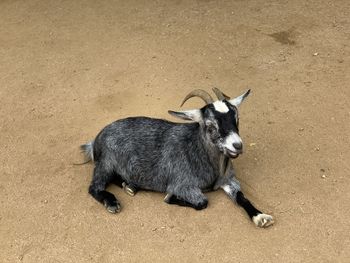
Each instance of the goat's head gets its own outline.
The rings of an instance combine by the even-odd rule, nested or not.
[[[169,111],[170,114],[181,119],[194,121],[199,123],[204,133],[205,139],[212,145],[225,155],[231,158],[235,158],[242,153],[243,146],[241,138],[239,135],[239,120],[238,107],[249,94],[250,90],[247,91],[243,94],[233,99],[231,99],[217,88],[212,89],[218,98],[215,102],[212,97],[208,93],[203,90],[195,90],[188,94],[182,102],[181,106],[189,99],[193,97],[199,97],[207,104],[200,109],[196,109],[176,112],[174,111]]]

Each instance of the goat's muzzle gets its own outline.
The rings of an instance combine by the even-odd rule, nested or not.
[[[226,153],[228,156],[229,157],[234,159],[238,157],[239,155],[243,153],[242,147],[240,148],[235,148],[235,151],[234,151],[227,149],[226,148]]]

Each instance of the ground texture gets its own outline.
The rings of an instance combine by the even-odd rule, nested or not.
[[[91,0],[61,1],[12,1],[0,0],[0,130],[1,140],[0,162],[0,262],[196,262],[349,262],[350,254],[350,188],[349,184],[350,160],[349,136],[350,132],[350,4],[348,0],[322,1],[282,1],[278,0],[224,1],[95,1]],[[267,229],[258,229],[250,222],[242,209],[233,204],[222,191],[208,194],[209,207],[201,211],[168,205],[163,202],[164,194],[141,192],[131,198],[114,186],[109,189],[117,195],[123,206],[122,213],[111,215],[87,193],[93,167],[71,165],[82,160],[78,146],[94,137],[102,127],[116,119],[128,116],[143,115],[175,120],[166,114],[168,109],[178,110],[182,98],[195,87],[210,90],[215,85],[233,97],[250,87],[253,93],[241,108],[241,133],[245,143],[245,154],[233,162],[246,195],[260,208],[275,217],[275,225]],[[200,107],[202,103],[194,98],[186,107]]]

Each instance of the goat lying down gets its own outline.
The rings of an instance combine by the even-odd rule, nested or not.
[[[214,101],[210,94],[202,90],[195,90],[186,96],[181,106],[190,98],[197,96],[204,100],[206,105],[200,109],[181,111],[169,111],[170,114],[181,119],[191,121],[191,123],[175,123],[164,120],[144,117],[133,117],[115,121],[104,128],[93,141],[81,146],[89,160],[93,160],[95,165],[91,184],[89,188],[89,193],[106,207],[109,212],[114,213],[120,212],[121,207],[119,202],[114,195],[106,190],[107,184],[114,183],[124,188],[127,193],[134,195],[138,189],[152,190],[166,193],[164,201],[169,204],[174,204],[192,207],[198,210],[206,208],[209,200],[202,192],[223,189],[229,197],[245,210],[257,227],[266,227],[273,224],[273,217],[263,213],[254,207],[241,191],[239,182],[237,180],[229,158],[237,158],[242,152],[242,141],[240,137],[238,128],[239,124],[238,107],[248,95],[250,90],[232,100],[220,90],[213,88],[218,100]]]

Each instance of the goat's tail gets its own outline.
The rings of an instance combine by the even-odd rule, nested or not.
[[[91,141],[87,143],[80,146],[81,151],[84,155],[85,157],[85,161],[82,163],[75,163],[75,165],[82,165],[87,163],[91,161],[94,161],[93,151],[93,147],[94,141]]]

